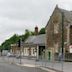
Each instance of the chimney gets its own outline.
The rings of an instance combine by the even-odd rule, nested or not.
[[[38,27],[36,25],[35,30],[35,35],[38,35]]]

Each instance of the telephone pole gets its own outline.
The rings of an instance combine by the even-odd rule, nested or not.
[[[62,11],[62,61],[64,57],[64,13]]]
[[[62,70],[63,72],[63,67],[64,55],[64,13],[62,11],[62,50],[61,48],[62,56],[62,60],[61,58],[62,62]]]

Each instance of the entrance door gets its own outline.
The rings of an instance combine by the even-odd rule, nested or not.
[[[51,52],[49,50],[48,55],[48,59],[50,62],[51,58]]]
[[[44,55],[45,46],[39,46],[39,58],[41,59],[46,57],[42,57],[44,56],[43,53]]]
[[[72,44],[72,26],[70,26],[70,44]]]

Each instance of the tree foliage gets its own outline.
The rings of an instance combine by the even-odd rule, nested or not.
[[[17,42],[19,38],[19,36],[15,34],[12,36],[12,37],[6,40],[4,41],[6,42],[3,42],[0,49],[9,50],[11,46],[11,44],[13,44]]]
[[[39,34],[45,34],[45,28],[41,28],[39,32]]]
[[[20,38],[23,40],[21,41],[25,41],[31,34],[31,32],[30,31],[26,29],[25,32],[26,33],[20,36]]]
[[[11,37],[3,42],[0,47],[0,50],[4,50],[2,49],[6,50],[10,50],[11,46],[11,44],[19,43],[18,42],[21,37],[22,41],[24,41],[30,36],[35,35],[35,32],[29,31],[27,28],[25,31],[25,34],[18,36],[20,35],[15,34]],[[41,31],[40,29],[39,34],[45,34],[45,28],[41,28]]]

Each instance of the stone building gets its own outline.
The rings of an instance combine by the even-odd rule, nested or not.
[[[23,57],[24,53],[23,50],[24,50],[23,46],[19,47],[18,48],[18,44],[11,44],[11,46],[10,53],[14,54],[16,56],[20,56],[20,53]]]
[[[11,48],[10,52],[17,56],[21,55],[28,58],[33,58],[31,59],[35,58],[33,59],[38,59],[38,60],[43,58],[44,60],[45,54],[45,39],[46,35],[44,34],[40,34],[39,36],[38,32],[39,34],[38,29],[38,27],[36,25],[35,30],[35,35],[31,36],[28,37],[25,41],[26,42],[20,42],[22,43],[20,48],[18,45],[19,44],[11,44]]]
[[[29,36],[26,40],[21,47],[17,47],[19,46],[16,44],[11,44],[11,48],[10,52],[16,56],[20,56],[19,55],[29,58],[42,59],[43,58],[44,60],[45,54],[45,36],[46,38],[45,34],[43,34],[39,35]]]
[[[45,49],[45,34],[40,34],[42,35],[29,36],[26,40],[23,45],[24,49],[24,56],[31,58],[35,58],[40,59],[44,58],[45,52],[44,53]]]
[[[55,58],[58,58],[54,56],[58,55],[57,56],[60,54],[58,53],[62,53],[62,34],[63,32],[63,36],[64,40],[63,38],[64,42],[64,46],[63,51],[64,49],[64,55],[66,55],[66,54],[71,52],[69,46],[72,45],[72,12],[70,11],[69,11],[62,9],[57,6],[56,6],[51,16],[50,17],[50,18],[46,26],[46,58],[49,60],[55,60]],[[63,20],[63,24],[62,26],[62,22]],[[62,29],[63,26],[63,31]]]

